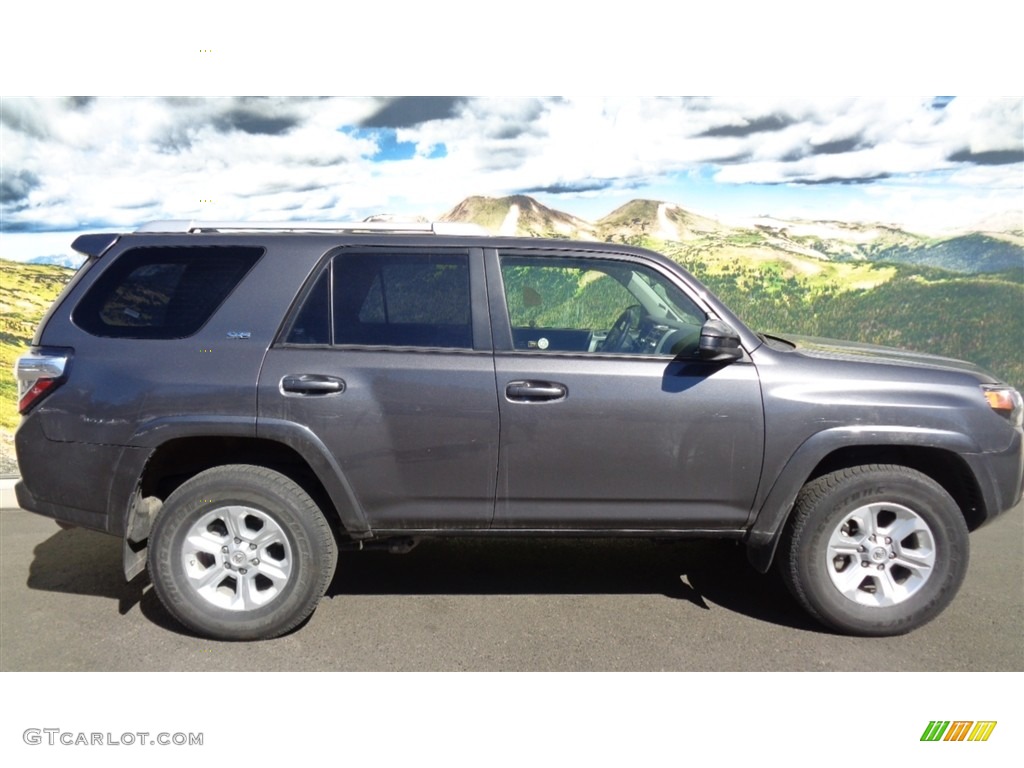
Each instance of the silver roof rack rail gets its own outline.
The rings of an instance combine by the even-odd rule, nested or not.
[[[260,222],[169,220],[145,223],[136,229],[136,233],[270,232],[303,233],[430,233],[438,235],[490,235],[489,231],[477,224],[458,222],[398,222],[392,221],[344,222]]]

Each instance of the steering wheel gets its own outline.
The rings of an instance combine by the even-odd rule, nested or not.
[[[630,333],[638,329],[643,315],[643,308],[637,304],[628,307],[621,313],[614,323],[602,345],[602,351],[613,352],[628,352],[633,351],[634,341]]]

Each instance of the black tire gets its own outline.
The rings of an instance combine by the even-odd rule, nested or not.
[[[969,557],[968,530],[958,505],[940,485],[921,473],[903,466],[867,465],[834,472],[808,483],[798,497],[776,562],[789,589],[806,610],[825,625],[845,633],[866,636],[886,636],[906,633],[934,619],[953,599],[966,574]]]
[[[165,501],[155,521],[149,540],[149,569],[154,588],[164,606],[183,625],[205,637],[227,640],[248,640],[273,638],[292,630],[311,614],[331,581],[337,561],[337,546],[332,532],[320,509],[300,486],[282,474],[265,468],[247,465],[226,465],[202,472],[181,485]]]

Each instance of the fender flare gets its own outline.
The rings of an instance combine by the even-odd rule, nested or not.
[[[825,430],[812,435],[794,451],[765,498],[756,511],[755,517],[746,537],[747,554],[750,562],[762,574],[770,568],[783,531],[798,494],[816,467],[834,451],[845,448],[863,446],[928,448],[943,450],[960,455],[979,452],[980,448],[973,439],[963,434],[946,430],[899,426],[847,426]]]
[[[356,539],[372,537],[372,531],[358,498],[337,460],[316,434],[306,426],[286,420],[260,418],[257,427],[257,437],[286,445],[296,451],[304,460],[322,484],[335,507],[346,533]]]
[[[132,444],[124,448],[114,474],[120,481],[112,483],[111,510],[123,510],[120,517],[111,517],[111,522],[120,522],[120,527],[112,527],[110,533],[127,537],[133,533],[136,540],[148,533],[148,526],[136,519],[140,512],[139,483],[144,474],[146,466],[158,448],[172,440],[191,437],[229,437],[256,438],[279,443],[294,450],[305,462],[323,486],[335,508],[347,534],[357,539],[371,537],[372,532],[356,496],[343,471],[322,441],[307,427],[283,420],[261,419],[257,425],[256,419],[249,417],[204,416],[163,417],[144,424],[132,437]]]

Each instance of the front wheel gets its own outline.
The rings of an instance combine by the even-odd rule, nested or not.
[[[156,593],[167,610],[184,625],[206,637],[229,640],[270,639],[290,631],[310,615],[329,584],[336,564],[337,552],[332,530],[317,506],[301,487],[281,473],[250,465],[228,465],[204,471],[184,483],[167,498],[156,519],[149,541],[149,569]]]
[[[834,629],[857,635],[882,636],[904,634],[932,620],[952,601],[966,573],[969,553],[968,530],[959,508],[947,492],[928,476],[903,466],[868,465],[834,472],[810,482],[799,494],[777,564],[791,592],[812,615]]]

